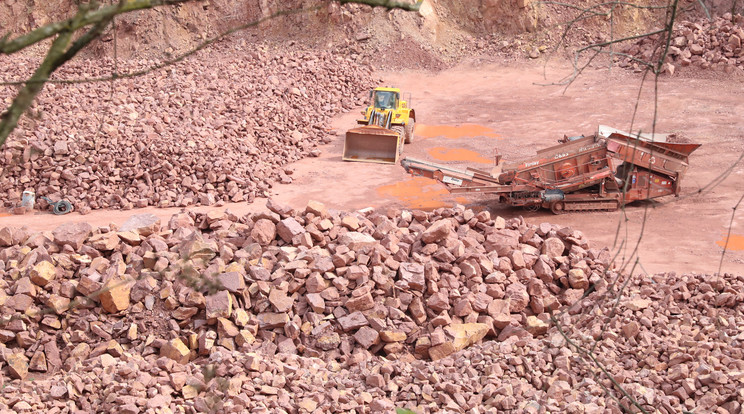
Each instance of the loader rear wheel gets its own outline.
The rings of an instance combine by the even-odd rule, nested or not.
[[[408,144],[412,143],[414,139],[415,124],[415,120],[411,117],[405,127],[405,143]]]

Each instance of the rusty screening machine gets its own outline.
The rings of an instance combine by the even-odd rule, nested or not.
[[[517,163],[503,163],[497,154],[495,161],[497,165],[491,172],[472,168],[460,170],[409,158],[402,160],[402,165],[412,174],[436,179],[446,185],[451,193],[462,193],[471,192],[496,195],[501,202],[530,209],[548,208],[557,214],[569,211],[613,210],[634,201],[679,194],[681,180],[688,167],[688,157],[700,144],[666,142],[668,136],[661,134],[647,135],[626,133],[610,127],[600,126],[597,134],[585,137],[565,138],[558,145],[538,151],[536,157]]]

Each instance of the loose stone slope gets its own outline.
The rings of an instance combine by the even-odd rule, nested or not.
[[[712,20],[702,19],[691,21],[684,20],[675,25],[664,69],[667,73],[674,74],[677,67],[697,67],[701,69],[716,69],[731,73],[735,71],[744,71],[744,49],[741,44],[744,39],[744,16],[727,13]],[[660,45],[659,35],[654,35],[640,40],[628,46],[623,51],[631,56],[624,58],[619,64],[624,67],[640,67],[638,63],[630,58],[651,62],[656,61],[665,49],[666,44]]]
[[[312,201],[301,213],[270,201],[271,212],[238,217],[228,212],[180,213],[163,226],[154,216],[135,216],[118,228],[71,224],[45,234],[10,228],[0,229],[0,264],[7,275],[0,290],[0,347],[5,383],[2,411],[66,411],[185,412],[386,412],[403,405],[424,412],[487,412],[491,410],[598,412],[618,406],[601,389],[612,386],[584,361],[549,322],[552,311],[574,343],[589,347],[598,340],[597,357],[641,404],[669,412],[718,406],[732,413],[741,407],[744,364],[740,350],[744,278],[661,275],[630,280],[616,314],[613,310],[616,274],[610,270],[610,251],[591,248],[580,232],[547,224],[530,225],[519,219],[506,220],[469,210],[336,212]]]
[[[320,51],[268,51],[261,47],[243,49],[235,43],[203,51],[175,65],[135,78],[117,80],[112,91],[108,82],[73,84],[49,84],[37,100],[29,118],[23,122],[2,149],[0,160],[0,190],[7,195],[1,202],[6,207],[18,206],[23,190],[32,190],[51,199],[66,198],[81,212],[97,209],[126,209],[149,206],[169,207],[248,201],[266,195],[273,182],[291,182],[291,171],[282,168],[289,163],[308,156],[319,156],[318,145],[330,139],[328,122],[334,115],[365,103],[367,90],[374,85],[370,69],[343,55]],[[73,62],[56,73],[56,80],[108,77],[114,69],[113,61],[104,59]],[[22,79],[34,61],[15,56],[11,65],[7,57],[0,61],[0,79]],[[118,73],[132,72],[156,64],[149,61],[126,61],[117,64]],[[0,88],[0,100],[14,96],[15,88]]]

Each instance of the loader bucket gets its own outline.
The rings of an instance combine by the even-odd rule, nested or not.
[[[377,126],[373,125],[368,125],[347,131],[344,145],[343,158],[344,161],[354,161],[376,163],[393,164],[397,163],[403,145],[401,136],[395,131]]]

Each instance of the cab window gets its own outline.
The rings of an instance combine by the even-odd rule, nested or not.
[[[393,92],[389,91],[375,91],[373,97],[373,104],[375,108],[382,109],[390,109],[395,108],[397,98],[397,94]]]

